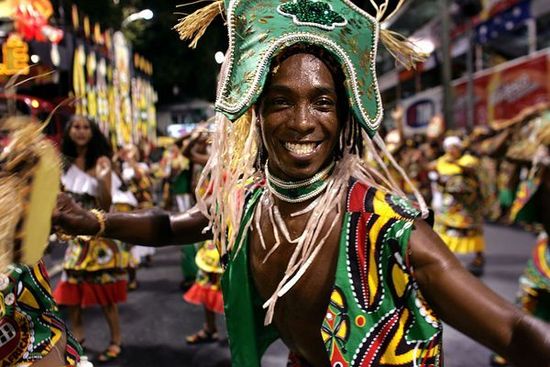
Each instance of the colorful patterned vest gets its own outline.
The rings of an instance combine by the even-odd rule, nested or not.
[[[83,352],[80,346],[74,339],[66,327],[51,294],[50,284],[46,269],[42,261],[32,267],[24,265],[12,265],[10,275],[0,275],[0,367],[11,366],[26,367],[43,358],[50,353],[56,344],[61,341],[64,333],[66,334],[65,362],[67,366],[75,366]]]
[[[423,299],[414,280],[407,253],[409,239],[413,226],[413,221],[420,213],[405,200],[364,185],[352,179],[349,186],[346,211],[344,215],[335,283],[327,313],[320,330],[332,366],[338,367],[353,366],[441,366],[441,324]],[[263,322],[265,314],[249,273],[247,240],[235,256],[230,255],[226,258],[227,266],[222,282],[224,295],[227,326],[234,367],[259,367],[261,358],[267,348],[278,336],[273,326],[264,327]],[[243,222],[250,220],[264,188],[256,187],[248,193]],[[248,234],[240,233],[239,238]]]

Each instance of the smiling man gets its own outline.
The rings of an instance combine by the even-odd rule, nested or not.
[[[385,39],[395,52],[408,49],[379,28],[379,22],[384,16],[384,5],[371,16],[349,1],[296,0],[282,3],[274,0],[216,2],[181,23],[183,36],[193,35],[202,19],[226,5],[231,50],[222,71],[216,106],[218,129],[202,179],[210,181],[209,189],[199,200],[198,206],[183,214],[171,215],[159,211],[119,214],[89,214],[62,195],[54,221],[68,233],[108,236],[132,243],[161,245],[191,243],[213,238],[221,253],[225,271],[222,282],[232,361],[234,366],[259,366],[263,351],[279,336],[292,351],[288,362],[293,366],[442,366],[441,319],[522,366],[548,366],[550,362],[550,337],[547,325],[520,312],[471,276],[458,262],[427,223],[420,218],[427,213],[422,199],[418,196],[420,210],[403,198],[387,177],[362,162],[363,144],[377,157],[374,147],[381,140],[376,134],[382,113],[374,70],[378,38]]]

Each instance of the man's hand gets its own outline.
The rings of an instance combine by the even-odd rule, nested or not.
[[[58,195],[56,207],[54,210],[52,218],[52,224],[55,230],[59,230],[70,235],[94,235],[99,231],[100,227],[97,219],[95,215],[79,206],[67,193],[62,193]]]

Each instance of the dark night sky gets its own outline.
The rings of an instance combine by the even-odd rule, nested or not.
[[[183,101],[187,99],[199,98],[213,101],[215,96],[215,86],[218,67],[213,57],[216,51],[225,51],[227,44],[227,37],[222,18],[218,17],[211,25],[195,50],[188,48],[186,42],[181,41],[176,32],[172,28],[181,16],[175,13],[182,12],[189,13],[204,5],[203,3],[182,8],[176,8],[180,4],[194,2],[187,0],[120,0],[119,4],[115,5],[112,0],[75,0],[65,1],[66,9],[70,9],[69,4],[73,3],[77,4],[81,12],[88,15],[92,21],[98,21],[104,26],[108,26],[114,29],[120,28],[120,24],[126,15],[149,7],[155,14],[151,21],[137,21],[131,24],[125,29],[125,33],[132,42],[135,51],[149,59],[153,64],[154,68],[153,83],[159,95],[159,104],[163,104]],[[173,94],[174,85],[180,90],[178,95]]]

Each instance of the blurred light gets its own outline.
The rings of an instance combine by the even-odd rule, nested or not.
[[[432,40],[428,39],[419,39],[409,38],[410,42],[414,45],[417,50],[421,52],[429,55],[430,54],[435,50],[435,46]]]
[[[148,9],[144,9],[144,10],[137,14],[140,14],[142,19],[147,20],[151,20],[153,18],[154,14],[152,10]]]
[[[219,64],[223,64],[224,60],[225,60],[225,56],[223,52],[221,51],[219,51],[215,53],[215,61]]]
[[[38,55],[34,54],[30,56],[30,59],[32,63],[38,63],[40,61],[40,57]]]
[[[31,106],[34,108],[38,108],[39,106],[39,101],[35,99],[34,98],[31,102]]]
[[[154,16],[153,10],[147,9],[142,10],[142,11],[131,14],[126,18],[122,21],[121,27],[125,27],[126,26],[130,23],[134,21],[142,19],[145,20],[151,20]]]
[[[52,44],[50,52],[50,57],[53,65],[55,66],[59,66],[60,64],[60,55],[59,51],[58,46],[57,44]]]

